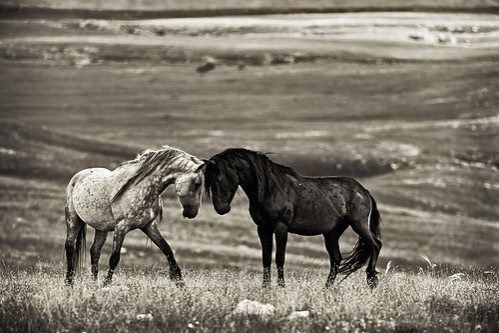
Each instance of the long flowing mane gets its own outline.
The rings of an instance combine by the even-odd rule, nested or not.
[[[267,154],[242,148],[230,148],[210,158],[210,160],[214,161],[222,173],[228,168],[232,168],[241,172],[242,161],[249,162],[252,175],[258,195],[260,199],[263,194],[276,189],[283,190],[289,182],[287,175],[299,179],[302,177],[291,168],[277,163],[268,158]],[[208,176],[205,183],[208,192],[211,180]]]
[[[148,176],[152,174],[155,169],[168,167],[177,170],[187,170],[191,163],[199,164],[203,162],[191,155],[181,150],[167,146],[164,146],[160,149],[155,151],[149,149],[139,153],[135,160],[125,162],[120,166],[135,164],[139,164],[138,168],[112,198],[111,203],[115,201],[133,186],[139,183]]]

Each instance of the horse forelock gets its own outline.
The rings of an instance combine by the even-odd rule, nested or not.
[[[216,155],[211,158],[217,168],[222,172],[226,172],[228,167],[240,172],[243,165],[243,161],[249,163],[253,178],[257,192],[259,197],[262,197],[264,193],[277,189],[281,191],[288,185],[288,180],[286,176],[289,175],[295,178],[302,178],[292,168],[279,164],[268,158],[267,154],[258,151],[254,151],[242,148],[230,148]],[[207,187],[211,181],[211,177],[207,176]]]

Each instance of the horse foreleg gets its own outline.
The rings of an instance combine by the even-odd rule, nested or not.
[[[122,221],[117,224],[114,232],[112,252],[110,257],[109,264],[109,269],[107,277],[104,283],[106,285],[110,284],[112,281],[113,274],[120,260],[120,255],[125,236],[129,229],[125,221]]]
[[[284,271],[285,254],[286,246],[287,242],[288,230],[287,226],[283,223],[277,223],[275,231],[276,245],[276,262],[278,278],[277,282],[278,286],[283,287],[285,286]]]
[[[271,280],[271,265],[272,257],[273,241],[272,237],[273,235],[272,231],[264,227],[258,226],[258,233],[262,248],[262,253],[263,275],[263,287],[269,287]]]
[[[94,242],[90,250],[91,258],[91,269],[94,279],[98,280],[97,279],[98,275],[98,265],[101,253],[102,248],[107,238],[107,233],[109,232],[105,231],[95,230],[95,233]]]
[[[170,246],[167,242],[162,235],[155,220],[146,226],[142,230],[151,240],[156,246],[158,246],[165,256],[169,264],[170,270],[170,277],[179,287],[184,285],[182,278],[181,270],[177,263],[172,250]]]

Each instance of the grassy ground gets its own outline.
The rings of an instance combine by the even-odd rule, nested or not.
[[[432,16],[406,15],[406,27],[400,14],[356,17],[351,15],[318,17],[313,25],[303,23],[315,16],[275,17],[261,21],[225,19],[222,25],[206,19],[193,20],[187,30],[181,21],[60,21],[0,20],[0,274],[0,331],[176,330],[223,331],[257,330],[306,331],[377,330],[400,331],[495,331],[498,319],[497,288],[499,221],[498,128],[497,21],[494,15]],[[260,288],[260,248],[243,194],[238,195],[231,214],[218,217],[207,201],[196,220],[185,221],[170,193],[166,195],[166,219],[160,227],[176,252],[187,279],[187,289],[178,291],[165,277],[164,257],[137,230],[128,235],[114,286],[100,289],[88,279],[88,267],[74,289],[66,289],[63,284],[64,187],[76,170],[93,166],[113,167],[145,148],[165,144],[176,146],[204,158],[226,148],[240,146],[275,153],[272,158],[308,175],[345,174],[357,177],[376,197],[382,214],[384,245],[380,260],[381,271],[390,263],[391,268],[375,293],[368,291],[362,271],[327,292],[322,289],[329,265],[321,237],[290,237],[287,260],[289,283],[285,291],[275,289],[265,294]],[[236,304],[246,298],[275,305],[276,317],[269,322],[230,315]],[[216,58],[216,69],[202,77],[194,70],[208,56]],[[312,310],[310,318],[292,320],[287,317],[294,310]],[[346,253],[356,238],[348,231],[340,244]],[[101,268],[105,269],[111,246],[105,245]],[[457,38],[455,43],[432,39],[441,34]],[[408,35],[423,31],[425,40],[413,40]],[[431,269],[421,256],[426,254],[437,266]]]
[[[205,271],[201,270],[187,278],[187,288],[179,289],[165,279],[163,270],[152,273],[128,271],[126,277],[119,276],[112,287],[100,288],[90,280],[78,281],[74,288],[66,288],[59,276],[51,272],[14,270],[4,275],[0,289],[3,296],[0,305],[0,319],[2,331],[131,331],[224,331],[229,332],[273,330],[282,332],[297,331],[323,332],[328,331],[381,331],[394,332],[417,331],[437,332],[448,331],[492,331],[498,329],[499,305],[496,296],[499,291],[497,278],[477,271],[471,276],[459,277],[447,277],[427,271],[416,275],[390,271],[382,279],[379,287],[372,293],[366,288],[360,276],[346,281],[330,290],[321,289],[324,280],[312,271],[295,272],[289,279],[286,289],[275,288],[269,291],[261,291],[259,278],[245,271],[211,270]],[[275,315],[270,317],[250,316],[233,313],[235,306],[244,298],[275,305]],[[288,316],[294,311],[310,311],[310,317],[293,319]]]

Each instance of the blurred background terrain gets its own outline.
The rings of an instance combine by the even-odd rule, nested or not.
[[[358,178],[376,197],[382,214],[384,247],[379,261],[407,268],[421,266],[420,253],[445,266],[499,267],[499,178],[498,174],[499,130],[499,24],[496,1],[378,1],[336,1],[332,9],[329,1],[126,1],[18,1],[4,1],[0,30],[0,254],[3,265],[63,269],[62,251],[65,234],[64,213],[65,186],[73,174],[83,168],[98,166],[112,168],[146,148],[168,144],[205,158],[229,147],[242,147],[274,153],[271,158],[307,175],[348,175]],[[260,248],[243,193],[237,196],[235,209],[228,216],[217,216],[208,201],[195,221],[182,220],[178,204],[167,194],[166,221],[161,227],[184,268],[250,267],[259,272]],[[290,267],[318,267],[326,274],[328,263],[321,237],[292,237],[288,244]],[[162,255],[137,231],[126,238],[122,266],[164,265]],[[144,10],[168,12],[206,10],[213,17],[163,18],[145,19]],[[301,11],[309,12],[284,15],[242,15],[246,9]],[[341,250],[349,251],[356,237],[347,231]],[[309,13],[356,8],[363,13]],[[235,8],[237,16],[213,16]],[[107,264],[108,244],[102,262]]]
[[[268,1],[262,0],[173,1],[169,0],[72,1],[68,0],[4,0],[0,6],[0,275],[0,331],[148,331],[273,331],[494,332],[499,330],[498,278],[499,258],[499,0]],[[114,285],[104,288],[90,279],[88,263],[73,288],[64,287],[65,187],[74,173],[88,167],[114,167],[145,149],[167,144],[178,147],[205,159],[229,147],[244,147],[273,154],[269,157],[307,175],[349,175],[359,180],[376,198],[383,220],[383,248],[379,261],[380,285],[373,293],[367,288],[363,271],[326,291],[322,289],[329,263],[321,237],[291,236],[287,246],[287,288],[260,289],[261,252],[254,224],[248,215],[246,195],[238,193],[230,215],[217,216],[207,198],[196,220],[185,220],[171,191],[165,193],[165,221],[159,226],[175,251],[188,287],[179,290],[168,280],[164,256],[137,230],[127,235]],[[234,315],[234,310],[244,298],[276,306],[273,320]],[[341,251],[348,252],[357,238],[350,230],[341,240]],[[111,242],[108,238],[101,261],[101,272],[106,271]],[[295,310],[303,311],[300,319],[292,316]],[[92,242],[93,230],[89,230],[86,241]]]

